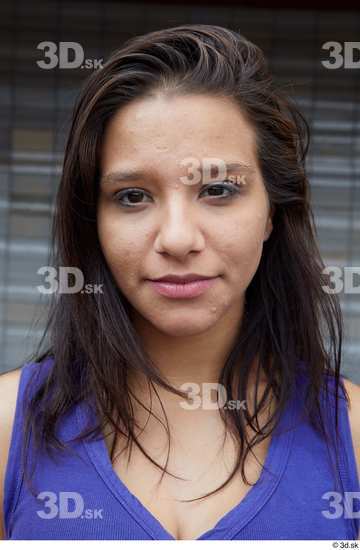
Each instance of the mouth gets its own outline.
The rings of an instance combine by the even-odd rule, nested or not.
[[[153,280],[149,279],[148,281],[151,286],[157,293],[170,298],[193,298],[202,294],[216,283],[220,276],[211,277],[189,280],[184,282],[164,280],[165,278],[158,280]]]
[[[152,278],[151,280],[159,282],[165,282],[182,284],[195,281],[202,280],[207,280],[215,277],[211,275],[206,275],[194,273],[182,274],[184,275],[176,274],[167,274],[159,278]]]

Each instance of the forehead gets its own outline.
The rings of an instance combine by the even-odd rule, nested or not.
[[[140,162],[146,165],[150,163],[159,168],[166,166],[179,167],[182,160],[190,157],[199,159],[200,163],[205,158],[235,159],[245,165],[253,165],[256,161],[255,132],[238,105],[228,98],[196,94],[181,96],[168,96],[159,93],[150,97],[135,100],[118,110],[108,123],[104,136],[102,148],[102,170],[106,170],[108,166],[121,161]]]

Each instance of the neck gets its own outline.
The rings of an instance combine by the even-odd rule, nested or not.
[[[136,312],[132,313],[132,321],[147,353],[155,364],[163,378],[171,384],[178,386],[184,383],[194,382],[199,384],[203,382],[216,382],[234,343],[239,336],[241,327],[242,314],[231,311],[210,328],[197,334],[185,335],[173,335],[162,332]]]

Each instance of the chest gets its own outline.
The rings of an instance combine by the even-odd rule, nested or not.
[[[165,473],[161,480],[162,471],[147,459],[138,447],[133,443],[130,460],[128,462],[128,451],[123,448],[120,439],[114,455],[113,469],[129,492],[134,495],[153,517],[176,539],[195,539],[214,527],[219,520],[243,500],[252,487],[244,482],[239,469],[225,487],[211,496],[191,502],[180,502],[202,496],[216,489],[228,479],[236,462],[238,454],[238,444],[228,434],[224,442],[222,438],[202,434],[195,438],[196,432],[193,431],[193,437],[172,439],[168,461],[166,466],[168,448],[163,437],[152,437],[141,441],[142,446],[155,461],[177,478]],[[255,483],[260,476],[270,442],[266,440],[254,448],[255,458],[250,452],[245,463],[245,473],[250,483]]]

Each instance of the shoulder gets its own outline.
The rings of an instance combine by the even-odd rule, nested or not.
[[[349,398],[349,419],[354,448],[355,452],[355,456],[357,461],[358,473],[360,480],[360,386],[343,377],[342,376],[342,380]]]
[[[25,394],[25,390],[28,386],[28,382],[35,376],[35,386],[37,386],[38,382],[43,380],[43,376],[47,374],[53,362],[53,357],[44,356],[37,361],[31,361],[16,369],[0,375],[0,540],[4,538],[4,512],[3,508],[4,504],[4,488],[6,472],[14,424],[16,416],[16,409],[19,393],[21,390],[21,396],[24,400]],[[31,387],[31,393],[34,387]]]
[[[6,441],[10,438],[15,414],[17,397],[22,368],[19,368],[12,371],[0,375],[0,450],[1,448],[0,457],[0,465],[2,464],[4,456],[6,454]]]
[[[17,396],[22,368],[19,368],[12,371],[0,375],[0,539],[4,538],[3,525],[3,509],[4,487],[5,473],[14,419],[15,415]]]

